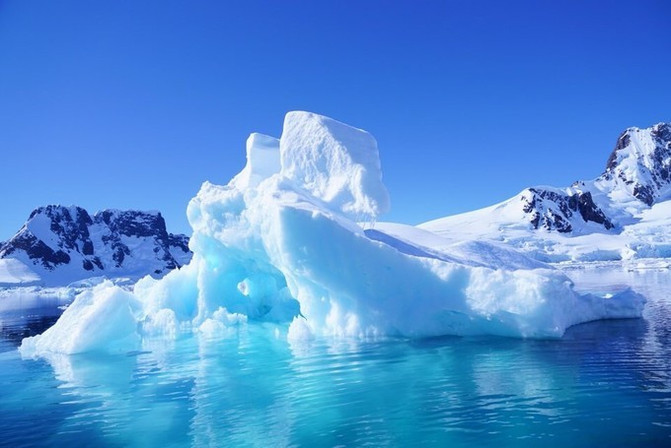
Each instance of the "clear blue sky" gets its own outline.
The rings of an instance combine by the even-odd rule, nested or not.
[[[629,126],[645,127],[660,121],[671,121],[671,2],[667,1],[307,1],[56,1],[0,0],[0,239],[10,238],[36,206],[53,203],[82,205],[92,212],[106,207],[162,210],[171,231],[190,232],[185,216],[186,205],[204,180],[225,184],[244,164],[244,142],[251,131],[279,136],[284,113],[297,109],[315,111],[368,130],[378,139],[385,181],[391,193],[392,211],[382,219],[413,223],[497,203],[534,184],[565,185],[600,173],[620,131]]]

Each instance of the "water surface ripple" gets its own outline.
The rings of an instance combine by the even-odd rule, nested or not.
[[[0,446],[140,446],[145,447],[262,446],[539,446],[671,446],[671,273],[667,271],[628,272],[621,269],[569,272],[579,287],[590,290],[615,288],[628,284],[649,298],[644,319],[595,322],[574,327],[559,341],[451,337],[421,340],[393,340],[359,343],[348,341],[318,341],[294,347],[262,325],[252,325],[226,338],[215,340],[190,335],[174,341],[148,340],[144,351],[120,356],[83,355],[42,360],[21,360],[16,349],[22,337],[42,331],[54,322],[56,312],[44,309],[0,313]]]

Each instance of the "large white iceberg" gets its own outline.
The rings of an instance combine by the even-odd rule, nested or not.
[[[560,337],[570,325],[602,318],[640,317],[645,299],[631,291],[604,297],[577,294],[565,274],[507,248],[484,242],[441,246],[437,235],[419,229],[409,230],[400,225],[383,227],[398,232],[367,229],[390,205],[382,177],[376,141],[369,133],[309,112],[291,112],[286,116],[280,140],[254,133],[247,141],[247,165],[226,187],[205,182],[186,210],[193,232],[190,246],[195,256],[190,264],[158,281],[147,277],[136,284],[131,295],[105,284],[91,292],[78,297],[61,319],[44,334],[24,340],[20,351],[29,356],[97,350],[111,351],[126,349],[147,334],[173,337],[184,330],[217,334],[227,327],[266,321],[293,340],[324,336],[365,338],[387,336],[424,337],[447,335],[499,335],[519,337]]]

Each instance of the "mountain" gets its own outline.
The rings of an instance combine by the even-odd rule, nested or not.
[[[168,233],[162,215],[158,212],[103,210],[91,216],[85,209],[75,206],[48,205],[34,210],[19,231],[10,239],[0,245],[0,259],[13,259],[13,263],[3,262],[0,266],[11,266],[14,272],[22,272],[17,265],[22,264],[32,273],[33,283],[37,277],[46,285],[59,285],[94,276],[121,277],[140,277],[148,274],[158,277],[189,262],[192,255],[188,247],[188,236]]]
[[[419,226],[449,240],[471,239],[500,241],[518,248],[543,261],[615,259],[671,255],[671,230],[666,230],[671,221],[671,215],[664,214],[670,207],[665,203],[671,199],[671,123],[659,123],[649,128],[643,129],[633,127],[625,130],[619,137],[602,173],[594,179],[576,182],[567,188],[540,186],[527,188],[514,197],[499,204],[471,212],[430,221]]]

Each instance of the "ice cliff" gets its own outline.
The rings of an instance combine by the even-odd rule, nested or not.
[[[596,319],[639,317],[645,300],[629,290],[610,298],[576,294],[569,279],[558,271],[507,248],[487,243],[460,245],[438,251],[408,243],[387,233],[363,228],[357,221],[372,222],[390,206],[382,175],[376,141],[369,133],[309,112],[289,112],[286,117],[280,140],[254,133],[247,141],[247,165],[226,187],[206,182],[188,206],[187,215],[194,232],[189,245],[194,253],[191,263],[158,281],[147,277],[136,284],[131,294],[109,284],[100,285],[91,292],[80,295],[52,328],[42,335],[25,339],[20,349],[25,356],[137,349],[143,337],[160,335],[171,337],[190,331],[216,336],[241,325],[266,323],[293,341],[325,336],[362,338],[390,336],[417,337],[488,334],[521,337],[560,337],[568,326]]]

